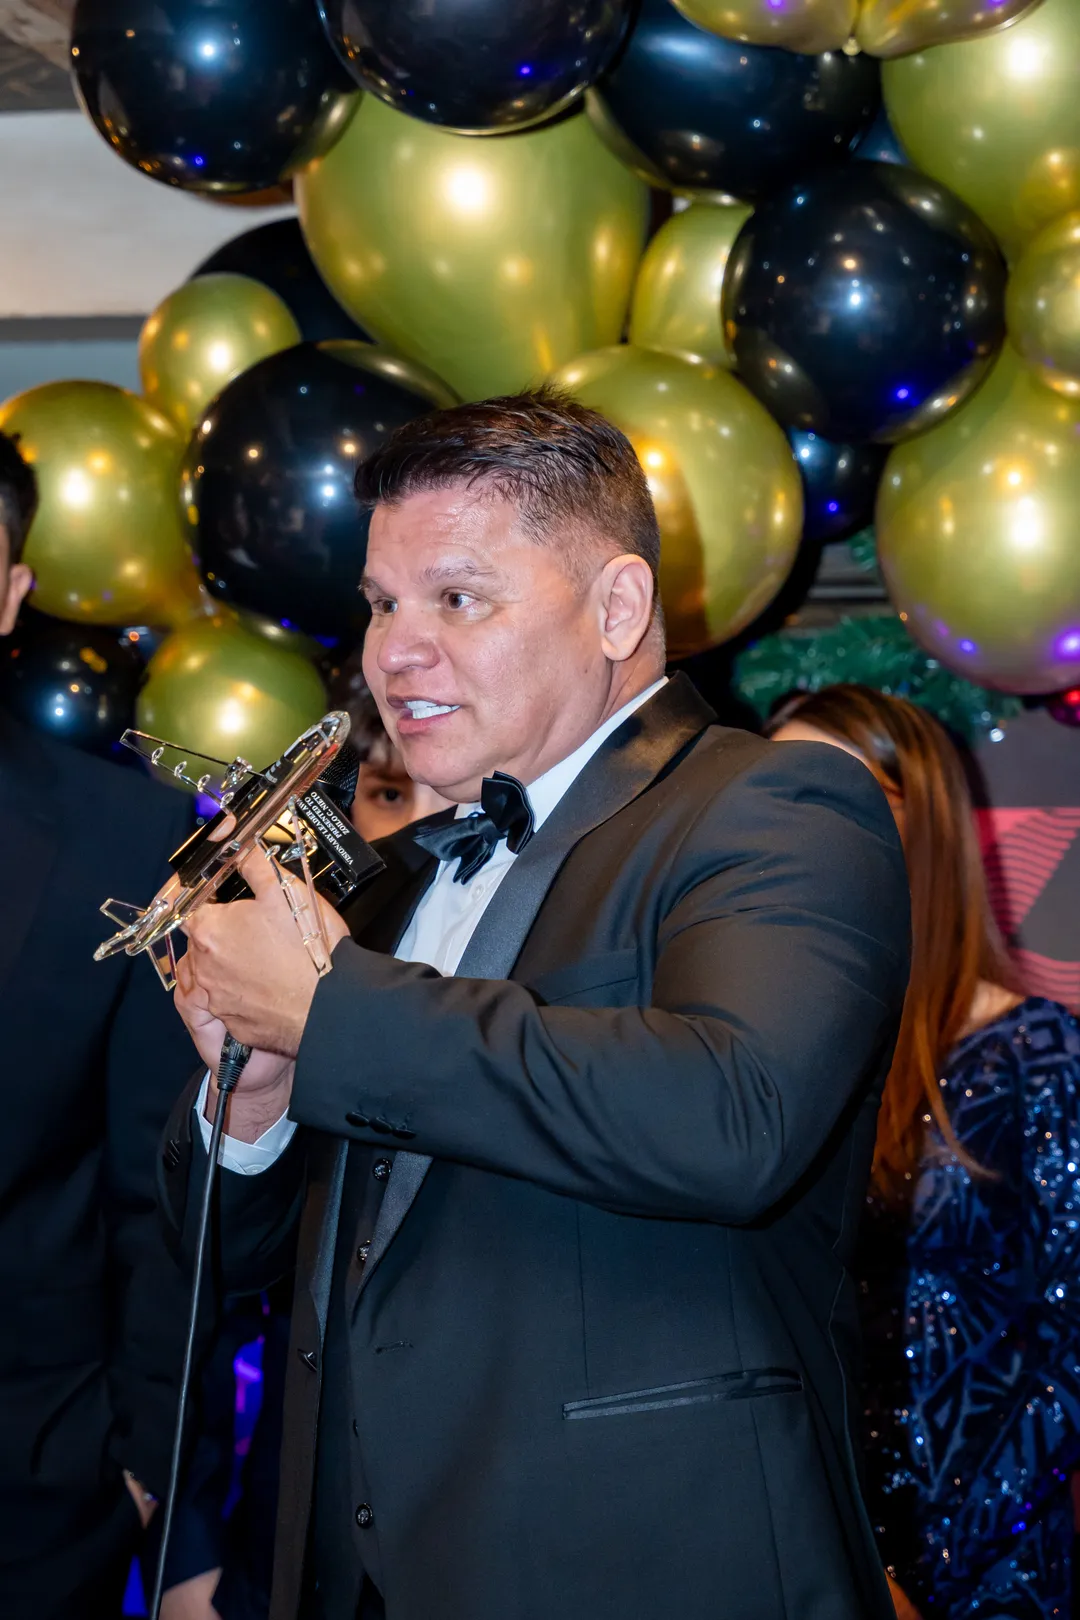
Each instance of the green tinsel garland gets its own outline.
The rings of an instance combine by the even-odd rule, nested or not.
[[[776,701],[793,690],[814,691],[839,682],[854,682],[906,698],[925,707],[953,732],[972,743],[1023,708],[1020,699],[973,685],[929,656],[913,642],[895,614],[845,619],[836,626],[822,631],[785,630],[761,639],[737,657],[733,680],[739,695],[765,719]]]

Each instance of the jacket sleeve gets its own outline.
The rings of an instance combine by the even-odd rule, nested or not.
[[[243,1175],[220,1167],[213,1217],[214,1273],[221,1294],[247,1294],[264,1291],[291,1273],[295,1262],[296,1243],[306,1184],[306,1133],[298,1130],[280,1156],[258,1175]],[[159,1159],[158,1195],[170,1256],[186,1278],[190,1277],[200,1205],[209,1160],[193,1113],[205,1071],[199,1070],[178,1100],[166,1127]]]
[[[706,802],[671,858],[655,938],[656,960],[649,1005],[619,1009],[546,1005],[522,983],[443,978],[432,970],[375,955],[345,939],[316,995],[299,1056],[291,1114],[305,1125],[370,1143],[406,1142],[410,1150],[526,1179],[562,1194],[631,1213],[746,1223],[761,1217],[797,1183],[824,1145],[847,1104],[879,1075],[892,1049],[906,987],[909,919],[907,880],[896,830],[881,791],[866,767],[839,750],[821,745],[777,744],[721,794]]]

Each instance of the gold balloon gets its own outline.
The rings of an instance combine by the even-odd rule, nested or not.
[[[341,302],[367,330],[398,352],[426,364],[464,398],[475,399],[523,388],[586,348],[616,341],[621,334],[647,222],[648,191],[606,148],[582,112],[545,127],[479,141],[421,122],[366,96],[339,142],[293,182],[304,234],[319,270]]]
[[[1070,397],[1080,397],[1080,212],[1070,214],[1044,228],[1025,249],[1008,284],[1006,311],[1009,334],[1014,346],[1050,387]]]
[[[629,327],[630,343],[706,360],[733,370],[735,360],[725,341],[720,312],[723,279],[732,244],[752,210],[745,205],[716,206],[700,202],[672,215],[653,237],[642,260],[634,290]]]
[[[1043,693],[1075,684],[1080,673],[1080,551],[1075,530],[1080,503],[1080,404],[1045,389],[1007,345],[989,378],[975,396],[939,426],[893,450],[880,485],[876,517],[879,558],[891,596],[914,639],[944,663],[976,682],[1014,692]]]
[[[776,422],[740,382],[721,369],[671,355],[624,345],[587,354],[558,371],[552,380],[619,426],[633,444],[653,494],[661,531],[661,589],[671,657],[684,657],[727,640],[753,620],[777,592],[789,572],[798,549],[803,513],[801,481],[788,442]]]
[[[1076,65],[1080,57],[1080,7],[1075,0],[1044,0],[1027,15],[1003,30],[885,63],[883,85],[889,119],[912,163],[951,188],[993,229],[1010,260],[1043,225],[1080,205],[1080,102]]]
[[[290,646],[278,644],[226,613],[191,620],[164,641],[149,663],[147,679],[137,701],[137,725],[147,733],[229,762],[238,754],[259,770],[274,761],[297,736],[326,710],[324,687],[313,665]]]
[[[853,33],[858,0],[793,0],[777,5],[775,0],[673,0],[676,9],[697,25],[717,35],[753,44],[782,47],[794,52],[816,54],[843,48]]]
[[[862,50],[877,57],[892,58],[938,45],[974,38],[1002,28],[1035,8],[1042,0],[862,0],[855,31],[855,40]]]
[[[300,329],[284,302],[272,291],[255,280],[239,275],[224,273],[196,277],[168,296],[147,319],[139,339],[139,362],[143,391],[149,402],[173,420],[187,438],[205,414],[205,408],[230,381],[262,359],[302,341]]]
[[[144,400],[118,387],[98,382],[71,381],[45,384],[10,399],[0,407],[0,431],[20,436],[20,451],[33,466],[39,486],[39,504],[24,553],[35,574],[34,605],[46,613],[77,622],[113,625],[178,623],[190,613],[198,600],[198,581],[184,537],[177,490],[183,441],[173,425]]]

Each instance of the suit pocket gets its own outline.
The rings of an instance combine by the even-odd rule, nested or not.
[[[800,1374],[787,1369],[770,1367],[743,1371],[680,1383],[573,1402],[564,1403],[562,1410],[565,1419],[576,1419],[618,1416],[800,1392],[803,1386]]]
[[[631,981],[636,982],[638,971],[638,952],[633,947],[592,955],[557,969],[534,976],[526,981],[529,988],[546,1004],[568,1000],[613,985]]]

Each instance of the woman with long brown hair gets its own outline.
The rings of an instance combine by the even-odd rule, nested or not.
[[[879,780],[901,828],[912,894],[912,972],[897,1049],[884,1092],[860,1256],[865,1341],[864,1412],[868,1503],[900,1612],[960,1620],[1041,1620],[1069,1616],[1073,1520],[1068,1474],[1080,1461],[1080,1027],[1066,1007],[1022,993],[990,912],[969,794],[960,760],[941,725],[917,706],[858,685],[844,685],[788,698],[768,724],[772,738],[831,742],[862,759]]]

